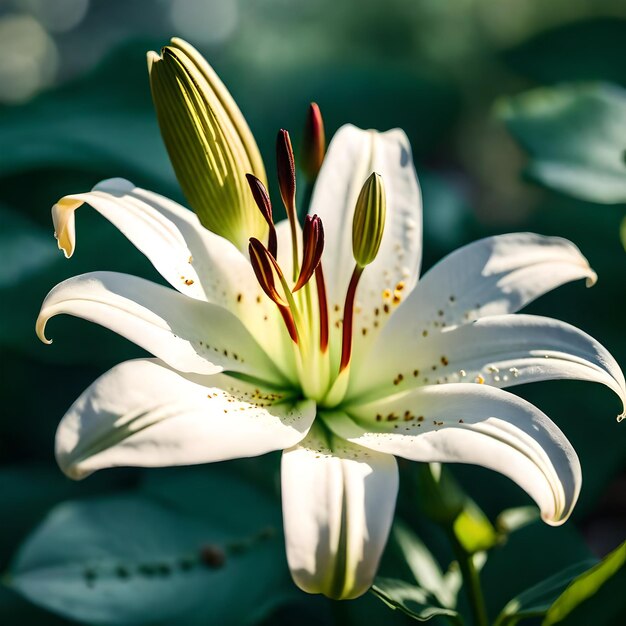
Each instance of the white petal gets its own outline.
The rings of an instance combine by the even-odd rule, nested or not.
[[[53,206],[52,215],[59,247],[69,259],[75,250],[75,211],[84,203],[88,203],[115,226],[141,251],[146,255],[160,273],[176,288],[190,296],[205,299],[199,276],[191,262],[193,254],[185,240],[201,229],[195,215],[174,202],[156,194],[152,194],[134,186],[131,182],[120,178],[101,181],[90,192],[65,196]]]
[[[383,400],[345,409],[352,419],[341,415],[327,421],[329,427],[340,436],[365,447],[418,461],[431,462],[455,462],[475,464],[500,472],[514,481],[537,502],[545,522],[558,526],[568,518],[577,500],[581,485],[581,469],[576,453],[564,435],[548,417],[530,403],[508,392],[484,385],[468,384],[451,384],[425,387],[393,396]]]
[[[392,524],[398,484],[397,466],[393,457],[356,446],[331,435],[321,427],[314,426],[308,436],[297,446],[284,452],[281,471],[284,526],[285,530],[288,562],[295,582],[302,589],[310,593],[322,593],[334,599],[348,599],[361,596],[371,585]]]
[[[157,270],[174,288],[188,296],[217,304],[235,313],[244,323],[266,350],[275,351],[284,344],[288,345],[288,339],[273,305],[261,290],[247,258],[229,241],[209,231],[201,225],[195,214],[173,201],[158,194],[136,187],[127,180],[117,178],[99,182],[91,192],[65,196],[51,209],[59,246],[69,258],[75,249],[75,210],[85,203],[89,204],[114,225],[148,258]]]
[[[225,370],[246,373],[261,379],[278,383],[284,380],[268,357],[237,318],[222,307],[187,297],[171,289],[134,276],[110,272],[95,272],[68,279],[53,288],[44,301],[36,325],[38,337],[43,341],[49,343],[45,336],[45,325],[50,318],[61,313],[77,316],[99,324],[121,335],[155,355],[179,371],[212,374]]]
[[[355,352],[359,351],[360,342],[369,340],[385,322],[386,316],[376,317],[374,311],[389,302],[382,297],[387,288],[392,294],[399,283],[403,283],[400,297],[404,297],[411,291],[418,277],[422,251],[421,230],[422,225],[421,196],[413,163],[409,141],[403,131],[397,129],[383,133],[362,130],[347,124],[338,131],[331,142],[315,187],[310,212],[320,215],[324,226],[325,247],[322,259],[326,277],[332,329],[341,318],[348,284],[355,264],[352,252],[352,224],[355,204],[363,183],[372,172],[378,172],[383,178],[387,197],[387,214],[384,233],[379,253],[375,261],[365,269],[358,288],[354,326],[358,334],[355,338]],[[367,328],[366,335],[361,334],[363,328]]]
[[[410,332],[434,332],[454,325],[467,323],[484,316],[514,313],[536,298],[569,281],[586,278],[588,287],[595,282],[596,276],[576,246],[564,239],[527,233],[514,233],[482,239],[459,249],[444,258],[423,276],[411,295],[402,305],[393,318],[393,323]]]
[[[484,317],[475,322],[423,337],[421,333],[394,327],[395,332],[391,333],[391,324],[381,337],[382,341],[372,353],[372,363],[364,365],[360,376],[353,379],[352,398],[366,393],[372,397],[402,391],[427,384],[465,382],[476,382],[501,387],[553,379],[574,379],[602,383],[614,391],[622,400],[622,411],[626,406],[626,384],[620,367],[608,351],[592,337],[565,322],[545,317],[517,314]]]
[[[155,360],[141,359],[120,364],[96,380],[71,407],[60,423],[56,439],[56,454],[59,465],[70,477],[78,479],[102,468],[118,466],[154,467],[203,463],[257,455],[294,445],[307,433],[315,417],[315,404],[310,401],[294,402],[273,391],[262,389],[224,375],[183,377]]]

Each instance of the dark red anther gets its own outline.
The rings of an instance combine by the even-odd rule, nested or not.
[[[267,190],[262,182],[257,177],[252,174],[248,173],[246,177],[254,199],[261,213],[269,227],[268,250],[275,259],[277,255],[277,239],[276,232],[273,220],[271,201]]]
[[[297,330],[291,310],[277,291],[275,283],[275,273],[281,276],[280,269],[275,259],[260,241],[254,237],[249,239],[249,254],[252,267],[254,272],[261,287],[268,297],[277,305],[286,326],[288,332],[292,340],[297,344],[298,340]]]
[[[249,254],[251,263],[253,270],[262,289],[271,300],[280,306],[285,306],[285,302],[276,289],[273,264],[269,252],[262,243],[256,238],[252,237],[249,241]]]
[[[307,284],[315,271],[320,261],[324,246],[324,232],[321,219],[316,215],[312,216],[306,215],[303,231],[303,258],[300,273],[297,281],[292,291],[295,292]]]
[[[316,103],[311,103],[309,107],[305,124],[301,152],[301,168],[309,183],[313,183],[318,175],[320,169],[325,155],[326,145],[324,125],[320,109]]]
[[[282,129],[278,132],[276,144],[276,151],[278,178],[281,196],[287,212],[289,220],[294,224],[296,219],[295,210],[296,183],[294,155],[290,138],[288,131]]]

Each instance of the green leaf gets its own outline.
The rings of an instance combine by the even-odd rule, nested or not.
[[[620,228],[620,236],[622,244],[626,252],[626,217],[622,220]]]
[[[516,531],[540,519],[540,513],[538,507],[532,505],[524,506],[510,508],[503,511],[499,514],[496,520],[495,525],[498,531],[506,535]]]
[[[584,200],[609,204],[626,202],[626,164],[623,159],[626,148],[626,91],[620,87],[608,84],[572,84],[551,88],[536,89],[501,102],[497,110],[510,131],[531,157],[525,172],[531,179],[552,189]]]
[[[626,581],[626,542],[624,542],[599,563],[576,578],[550,607],[543,622],[542,626],[551,626],[564,621],[569,622],[568,618],[572,617],[577,618],[577,623],[586,623],[603,624],[619,615],[625,606],[623,592]]]
[[[480,507],[469,497],[448,468],[438,463],[423,463],[418,466],[416,476],[416,485],[419,495],[418,499],[420,508],[433,520],[453,532],[464,551],[469,554],[474,554],[489,549],[498,543],[499,536],[496,530]]]
[[[574,578],[589,567],[595,561],[587,560],[571,566],[531,587],[508,602],[495,621],[494,626],[514,626],[521,620],[533,617],[539,617],[544,616],[554,601]]]
[[[473,500],[467,498],[463,509],[453,524],[453,531],[461,545],[468,554],[472,555],[485,550],[489,549],[498,543],[499,537],[494,527],[484,513]]]
[[[455,610],[441,607],[430,593],[424,589],[396,579],[377,577],[371,589],[373,594],[387,604],[390,608],[400,610],[415,620],[424,622],[436,617],[446,617],[451,623],[462,625],[463,621],[459,613]]]
[[[183,515],[138,496],[126,496],[63,504],[55,508],[20,549],[10,573],[9,585],[35,603],[61,615],[92,624],[204,624],[209,621],[220,625],[253,623],[284,597],[283,586],[292,593],[284,561],[282,542],[277,533],[261,528],[253,535],[241,535],[231,529]]]
[[[397,546],[410,570],[418,586],[432,594],[443,607],[454,608],[456,604],[456,594],[458,594],[460,573],[457,568],[444,574],[438,562],[423,541],[403,522],[399,520],[394,523],[391,535],[391,542]]]

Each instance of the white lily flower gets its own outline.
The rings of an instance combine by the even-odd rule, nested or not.
[[[304,232],[293,221],[277,224],[275,244],[252,240],[250,259],[226,239],[203,228],[194,214],[172,201],[120,179],[105,180],[89,192],[65,197],[52,209],[59,243],[69,257],[75,248],[74,210],[88,202],[143,252],[173,289],[128,275],[101,271],[72,278],[56,286],[45,299],[37,323],[37,333],[44,342],[46,322],[62,312],[87,319],[121,334],[157,357],[121,363],[93,383],[70,408],[57,429],[56,456],[63,471],[76,480],[104,467],[185,465],[251,456],[282,449],[282,497],[288,561],[294,580],[303,590],[340,599],[356,598],[371,586],[392,522],[398,485],[397,456],[418,461],[473,463],[498,471],[517,482],[536,502],[546,523],[558,526],[569,517],[582,485],[578,456],[560,429],[539,409],[502,388],[535,381],[568,378],[604,383],[626,401],[626,387],[622,371],[607,350],[585,333],[556,319],[514,314],[524,305],[561,284],[584,277],[590,285],[597,279],[579,250],[567,240],[527,233],[490,237],[456,250],[418,280],[422,248],[420,193],[407,138],[400,129],[382,133],[345,126],[334,137],[319,175]],[[262,185],[253,186],[255,198],[272,220]],[[281,189],[288,205],[291,191],[284,171]]]

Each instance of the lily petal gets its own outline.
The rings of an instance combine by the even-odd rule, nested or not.
[[[101,181],[90,192],[68,195],[60,199],[52,208],[52,216],[59,247],[68,259],[73,255],[75,248],[75,211],[86,202],[90,205],[124,234],[150,260],[165,279],[177,289],[193,297],[206,299],[202,284],[193,263],[194,255],[186,241],[200,238],[200,225],[194,214],[171,200],[136,187],[129,181],[119,178]]]
[[[556,379],[574,379],[602,383],[614,391],[622,400],[622,410],[626,409],[626,383],[621,369],[608,350],[588,334],[562,321],[546,317],[518,314],[485,317],[474,322],[425,337],[391,324],[385,330],[371,353],[376,365],[364,363],[361,374],[353,379],[352,398],[367,393],[369,397],[378,397],[431,383],[476,382],[503,388],[525,383]]]
[[[431,333],[460,324],[468,323],[484,316],[514,313],[538,297],[570,281],[585,278],[589,287],[595,283],[596,275],[577,247],[567,240],[555,237],[547,237],[531,233],[513,233],[486,238],[467,245],[448,255],[423,276],[411,295],[402,305],[392,321],[409,333]]]
[[[356,200],[364,182],[373,171],[382,176],[387,194],[387,205],[385,229],[377,259],[365,269],[358,288],[354,328],[359,331],[355,339],[355,351],[359,351],[359,344],[370,339],[384,323],[386,316],[377,317],[374,311],[392,303],[393,295],[384,300],[383,294],[398,292],[398,301],[410,293],[418,278],[422,252],[421,229],[421,195],[412,159],[409,141],[403,131],[397,129],[382,133],[361,130],[349,124],[340,128],[331,142],[316,183],[309,214],[318,214],[324,223],[325,241],[323,264],[333,272],[326,272],[332,330],[341,321],[346,292],[355,263],[352,253],[352,224]]]
[[[579,495],[581,484],[581,468],[575,452],[565,436],[551,420],[532,404],[508,392],[484,385],[468,384],[451,384],[425,387],[392,396],[383,400],[345,408],[348,417],[342,414],[326,422],[336,434],[364,447],[422,462],[454,462],[476,464],[499,472],[513,480],[533,498],[539,507],[544,521],[551,525],[560,525],[569,517]]]
[[[189,298],[171,289],[134,276],[110,272],[94,272],[71,278],[59,284],[46,296],[36,323],[37,334],[44,343],[52,343],[45,336],[46,322],[57,314],[69,314],[97,323],[123,336],[156,356],[179,371],[213,375],[224,370],[241,372],[278,384],[285,381],[274,365],[251,335],[234,315],[219,306]]]
[[[141,359],[122,363],[101,376],[78,398],[63,418],[57,430],[56,443],[56,457],[61,468],[71,478],[80,479],[99,469],[118,466],[154,467],[196,464],[258,455],[294,445],[307,433],[315,417],[315,404],[310,401],[291,401],[279,392],[259,388],[224,375],[184,377],[155,360]]]
[[[264,297],[247,258],[228,240],[209,231],[201,225],[195,214],[177,203],[165,197],[138,187],[122,178],[101,181],[90,192],[65,196],[51,209],[59,246],[69,258],[75,250],[75,211],[84,203],[88,203],[115,226],[146,256],[156,269],[174,288],[188,296],[220,305],[237,315],[267,351],[281,350],[289,353],[290,344],[273,304]]]
[[[320,426],[315,425],[304,440],[297,446],[284,452],[281,469],[283,512],[288,562],[295,582],[302,589],[310,593],[322,593],[334,599],[350,599],[363,595],[372,584],[392,523],[398,486],[397,466],[393,456],[372,451],[349,443],[327,432]]]

